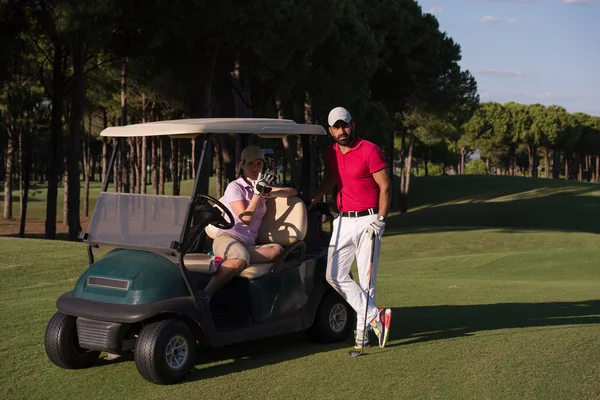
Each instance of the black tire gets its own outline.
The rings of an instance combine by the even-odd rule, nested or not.
[[[180,320],[168,319],[149,324],[141,330],[135,345],[134,355],[136,366],[140,374],[148,381],[156,384],[167,385],[182,381],[195,364],[196,344],[194,336],[188,326]],[[178,341],[186,351],[184,356],[180,353],[175,353],[176,359],[167,356],[168,347],[172,345]],[[182,363],[176,367],[169,363]]]
[[[340,342],[346,340],[352,332],[355,321],[355,313],[351,306],[334,290],[329,290],[322,300],[317,311],[313,325],[306,331],[307,336],[310,340],[321,343],[331,343]]]
[[[57,312],[53,315],[48,324],[45,333],[44,345],[46,353],[51,362],[60,367],[66,369],[80,369],[89,367],[97,360],[101,352],[88,350],[80,347],[77,332],[76,317]]]

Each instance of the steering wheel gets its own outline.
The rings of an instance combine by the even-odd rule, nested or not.
[[[200,215],[202,219],[217,228],[224,229],[231,229],[235,224],[235,220],[230,210],[219,201],[211,196],[203,194],[199,194],[194,198],[195,209],[195,213]],[[229,221],[224,218],[224,214],[228,217]]]

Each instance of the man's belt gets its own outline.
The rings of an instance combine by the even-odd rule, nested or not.
[[[377,214],[379,209],[377,207],[375,208],[371,208],[366,210],[360,211],[354,211],[342,212],[339,214],[343,217],[350,217],[354,218],[359,217],[376,214],[376,212]]]

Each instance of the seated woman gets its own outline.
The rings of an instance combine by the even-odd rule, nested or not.
[[[274,261],[283,250],[281,246],[277,244],[256,245],[259,228],[266,211],[265,198],[278,197],[291,197],[297,194],[294,188],[269,186],[275,176],[268,170],[262,173],[265,160],[262,149],[257,146],[248,146],[241,152],[241,166],[242,174],[239,178],[228,185],[223,196],[222,202],[231,212],[235,220],[235,224],[233,228],[226,230],[219,230],[213,242],[213,250],[215,258],[220,257],[224,260],[220,265],[204,290],[204,296],[207,301],[221,287],[251,263],[268,263]]]

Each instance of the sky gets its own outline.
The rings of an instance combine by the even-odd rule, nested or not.
[[[496,101],[502,103],[512,101],[524,104],[540,103],[546,105],[556,104],[562,106],[569,112],[582,112],[600,117],[600,0],[417,0],[424,12],[434,13],[440,24],[440,29],[461,46],[462,54],[461,67],[470,71],[476,78],[481,101]]]

